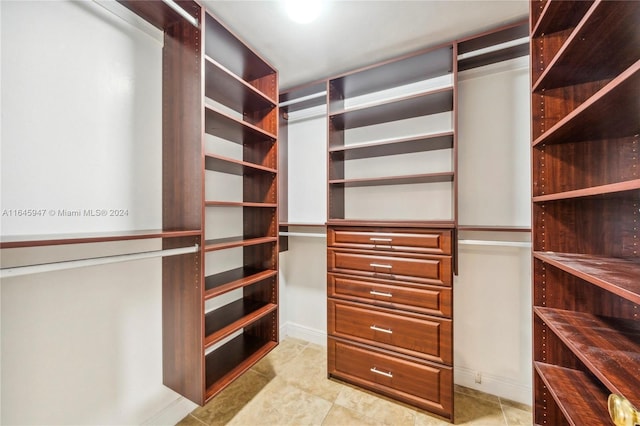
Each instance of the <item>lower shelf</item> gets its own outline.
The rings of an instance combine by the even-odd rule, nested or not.
[[[209,354],[205,357],[206,379],[206,393],[205,402],[209,400],[214,396],[225,388],[228,384],[250,368],[263,357],[279,344],[275,341],[267,340],[246,334],[242,334]]]
[[[607,406],[608,393],[594,384],[587,374],[580,371],[547,364],[535,361],[535,369],[544,382],[549,391],[568,422],[573,425],[583,425],[610,424]]]

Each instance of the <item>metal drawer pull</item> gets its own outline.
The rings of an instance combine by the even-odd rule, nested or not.
[[[391,269],[392,267],[392,265],[381,264],[371,263],[370,266],[374,268],[380,268]]]
[[[392,334],[393,333],[391,329],[386,329],[375,326],[377,325],[374,325],[370,326],[370,330],[371,329],[375,331],[378,331],[383,332],[388,334]]]
[[[623,426],[640,424],[640,412],[624,397],[614,394],[610,394],[608,398],[608,408],[611,419],[616,426]]]
[[[371,372],[382,375],[386,377],[392,378],[393,376],[392,372],[386,372],[378,370],[376,367],[372,367],[370,370]]]
[[[392,294],[387,292],[381,292],[373,290],[371,290],[370,293],[371,295],[380,296],[388,297],[392,297]]]
[[[377,242],[391,242],[394,240],[391,238],[384,238],[370,237],[370,241]]]

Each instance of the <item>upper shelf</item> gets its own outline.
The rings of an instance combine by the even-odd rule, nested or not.
[[[275,103],[268,96],[235,75],[226,69],[209,57],[205,55],[205,96],[215,100],[238,112],[268,110],[275,107]]]
[[[511,59],[529,54],[529,41],[528,43],[529,30],[528,21],[524,21],[508,26],[497,31],[492,31],[466,39],[460,40],[457,45],[458,55],[458,71],[462,71]]]
[[[574,28],[593,4],[593,0],[584,0],[576,2],[570,2],[559,0],[549,0],[546,3],[536,23],[534,23],[534,28],[532,32],[533,37],[552,33],[570,28]]]
[[[449,149],[453,147],[453,131],[440,133],[419,135],[406,138],[392,139],[381,141],[351,145],[330,147],[328,152],[338,155],[342,154],[346,160],[376,157],[444,149]]]
[[[159,29],[165,30],[172,25],[185,19],[183,16],[165,2],[159,1],[120,0],[117,1],[122,4],[135,13]],[[176,4],[189,16],[192,21],[199,24],[200,7],[195,1],[183,0]]]
[[[335,78],[330,81],[331,88],[341,99],[348,98],[392,88],[452,73],[453,57],[453,49],[451,45],[445,46],[402,58],[394,59],[380,65],[375,65]]]
[[[631,191],[636,191],[640,189],[640,179],[636,179],[634,180],[614,183],[575,190],[558,193],[536,196],[532,198],[533,203],[538,203],[550,201],[559,201],[563,200],[599,196],[603,196],[607,197],[616,196],[624,196],[625,193]]]
[[[232,117],[214,109],[213,107],[205,106],[205,132],[239,144],[248,143],[258,143],[266,141],[272,142],[276,140],[275,135],[247,122]]]
[[[540,144],[549,144],[631,136],[640,132],[640,102],[638,102],[638,93],[640,93],[640,60],[638,60],[626,70],[535,140],[533,146]],[[615,114],[610,113],[615,110]]]
[[[91,243],[160,238],[173,238],[199,236],[201,230],[178,230],[174,231],[152,230],[137,230],[135,231],[109,232],[101,233],[71,234],[24,235],[16,236],[2,236],[0,242],[0,249],[10,248],[31,247]]]
[[[327,101],[327,82],[323,80],[322,82],[314,83],[308,85],[281,93],[279,99],[281,110],[288,113],[302,110],[325,104]]]
[[[203,31],[205,36],[204,44],[205,48],[205,54],[228,70],[264,93],[275,103],[277,99],[277,90],[276,71],[262,58],[246,44],[214,18],[207,12],[205,20],[206,31]]]
[[[339,185],[347,187],[381,186],[388,185],[411,184],[425,183],[448,182],[453,181],[454,176],[454,172],[443,172],[439,173],[419,174],[411,175],[364,178],[342,179],[329,180],[329,184],[334,185]]]
[[[639,59],[640,51],[637,47],[640,43],[640,11],[635,1],[596,1],[553,59],[549,63],[532,88],[533,92],[539,92],[543,90],[608,79],[612,78],[630,66]]]
[[[212,154],[205,154],[205,169],[208,170],[237,175],[241,175],[256,173],[265,173],[276,174],[277,170],[275,169],[248,162]]]
[[[604,289],[636,304],[640,304],[640,261],[635,260],[590,255],[544,252],[534,252],[534,257],[588,282]]]
[[[408,96],[352,107],[345,110],[333,112],[329,117],[336,129],[346,129],[366,126],[449,111],[453,110],[453,87],[448,86],[443,88]]]

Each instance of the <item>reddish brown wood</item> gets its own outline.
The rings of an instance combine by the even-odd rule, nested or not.
[[[394,353],[352,343],[335,338],[329,336],[328,343],[328,376],[341,379],[421,408],[444,417],[453,421],[453,368],[399,355]],[[388,377],[379,373],[383,372],[393,377]],[[378,373],[371,371],[376,368]]]
[[[454,172],[440,172],[438,173],[419,174],[400,176],[391,176],[364,178],[338,179],[329,180],[330,185],[338,186],[353,187],[376,186],[385,185],[408,184],[443,182],[449,182],[454,180]]]
[[[536,37],[557,32],[569,28],[575,28],[589,8],[593,5],[593,0],[578,1],[580,2],[554,1],[539,2],[538,7],[532,7],[531,11],[534,24],[531,34]]]
[[[367,303],[377,306],[451,318],[452,314],[452,288],[429,285],[418,285],[414,283],[370,278],[364,279],[341,274],[329,273],[327,277],[327,291],[328,297]]]
[[[328,333],[333,336],[343,338],[420,358],[444,364],[451,365],[453,357],[452,346],[452,321],[447,319],[387,309],[349,302],[329,299],[328,304]]]
[[[579,371],[536,362],[534,363],[536,372],[545,383],[558,406],[562,411],[569,424],[573,426],[580,426],[586,424],[609,424],[611,420],[608,415],[607,400],[609,394],[597,385],[584,373]],[[577,394],[581,398],[576,398]]]
[[[208,170],[215,171],[237,175],[243,175],[245,174],[263,172],[273,174],[277,173],[277,169],[264,166],[245,161],[238,160],[213,154],[206,154],[205,161],[205,168]]]
[[[332,247],[377,250],[413,252],[451,255],[452,239],[451,230],[425,229],[420,230],[396,228],[329,228],[327,232],[327,244]]]
[[[367,228],[374,227],[399,227],[422,228],[454,228],[455,226],[454,221],[403,221],[381,220],[366,220],[338,219],[332,219],[327,221],[327,226],[355,226]]]
[[[271,243],[277,242],[277,237],[260,237],[248,238],[244,236],[238,236],[236,237],[231,237],[208,240],[205,241],[205,251],[213,251],[239,247],[243,247],[253,245]]]
[[[277,309],[277,305],[257,300],[245,299],[240,299],[206,314],[205,317],[205,332],[204,347],[207,348],[244,327],[249,325]]]
[[[153,0],[117,0],[122,4],[147,21],[158,28],[164,31],[174,25],[182,22],[186,22],[184,18],[175,11],[167,4]],[[199,22],[201,22],[200,9],[198,2],[189,0],[177,0],[176,3],[185,11]]]
[[[272,269],[258,269],[250,267],[241,267],[205,277],[205,300],[214,297],[218,296],[227,292],[253,284],[266,279],[277,276],[277,271]]]

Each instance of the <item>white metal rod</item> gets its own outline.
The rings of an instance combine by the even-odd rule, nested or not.
[[[326,118],[327,114],[326,109],[325,111],[319,112],[315,112],[306,114],[298,115],[293,115],[289,114],[288,123],[305,120],[313,118]]]
[[[322,238],[326,238],[326,234],[322,233],[314,233],[294,232],[289,232],[283,231],[285,232],[279,232],[279,235],[282,236],[303,237]]]
[[[279,103],[279,107],[283,107],[300,103],[310,100],[326,96],[327,92],[326,91],[322,91],[317,93],[290,100]]]
[[[466,59],[497,51],[525,44],[529,42],[529,36],[517,39],[495,45],[458,55],[458,60]]]
[[[162,0],[162,1],[186,20],[195,27],[198,28],[198,20],[185,11],[184,9],[172,0]]]
[[[196,245],[189,247],[178,248],[126,254],[100,257],[73,260],[31,265],[4,268],[0,269],[0,278],[12,277],[47,272],[62,270],[113,263],[151,258],[179,255],[197,252],[199,249],[198,243]]]
[[[531,242],[504,241],[499,241],[477,240],[458,240],[458,243],[462,245],[467,245],[490,246],[499,246],[516,247],[531,248]]]

